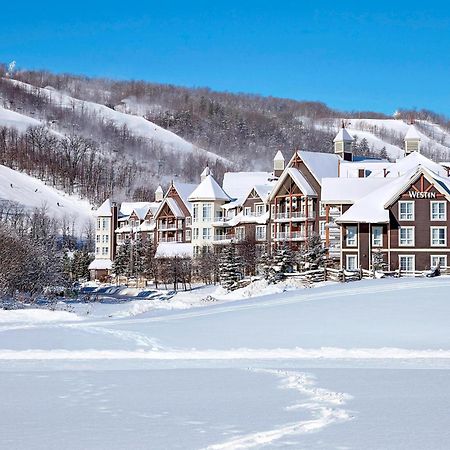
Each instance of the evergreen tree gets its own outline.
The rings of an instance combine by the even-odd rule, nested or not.
[[[238,281],[242,278],[241,269],[241,265],[239,259],[236,254],[235,245],[231,244],[230,246],[225,247],[222,251],[219,264],[219,269],[221,284],[224,288],[230,291],[236,289],[238,286]]]
[[[382,250],[378,249],[372,252],[372,266],[374,271],[382,271],[386,269],[387,265],[384,259],[384,254],[380,251]]]
[[[142,238],[139,233],[132,245],[132,266],[130,269],[131,274],[135,276],[139,276],[143,274],[144,268],[144,244]]]
[[[71,278],[74,280],[85,279],[89,279],[89,268],[88,270],[89,265],[93,259],[91,255],[85,250],[78,250],[74,252],[73,257],[71,263]]]
[[[302,254],[302,259],[308,269],[314,269],[323,266],[325,262],[327,250],[324,246],[321,238],[318,234],[314,234],[309,236],[307,241],[306,246]]]
[[[295,259],[292,251],[288,244],[284,244],[276,248],[276,249],[272,257],[272,264],[270,269],[269,282],[275,283],[284,279],[286,273],[290,273],[294,270]]]
[[[380,156],[382,159],[386,159],[387,161],[388,157],[387,151],[385,146],[384,145],[380,152]]]
[[[141,256],[142,260],[141,274],[148,280],[150,279],[154,279],[156,274],[155,271],[155,251],[153,243],[149,236],[142,244],[142,252]]]
[[[112,272],[117,276],[123,275],[128,276],[130,275],[130,263],[131,247],[131,243],[129,239],[126,239],[123,244],[119,246],[112,268]]]

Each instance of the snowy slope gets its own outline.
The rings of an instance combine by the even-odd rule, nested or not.
[[[375,151],[381,151],[382,147],[386,147],[387,154],[392,158],[398,158],[402,156],[404,152],[403,145],[403,139],[409,127],[408,123],[402,120],[394,119],[379,119],[354,118],[346,120],[347,129],[351,136],[357,136],[358,140],[366,139],[370,148],[374,148]],[[416,121],[422,126],[426,128],[427,132],[422,132],[420,128],[416,127],[421,139],[422,149],[437,152],[442,160],[450,157],[450,134],[444,130],[438,125],[425,121]],[[338,130],[342,119],[328,120],[316,123],[317,128],[331,130]],[[383,136],[383,133],[390,133],[402,143],[401,147],[390,143],[388,138]]]
[[[44,182],[28,175],[11,169],[0,164],[0,202],[10,201],[18,203],[30,211],[36,208],[40,208],[45,207],[49,215],[61,219],[67,219],[71,222],[73,221],[78,232],[82,232],[85,226],[92,218],[92,207],[88,201],[82,200],[75,196],[71,196],[63,192],[46,185]]]
[[[25,131],[31,126],[39,126],[43,124],[40,121],[25,115],[6,109],[0,106],[0,126],[2,126],[10,128],[14,128],[21,132]]]
[[[165,149],[179,153],[198,153],[214,160],[218,159],[224,162],[229,161],[217,155],[195,146],[177,135],[139,116],[129,114],[115,110],[103,105],[92,102],[80,100],[60,92],[50,87],[44,88],[38,88],[28,84],[15,80],[8,80],[24,89],[46,97],[56,104],[63,107],[70,108],[82,109],[89,112],[97,117],[113,123],[119,127],[126,126],[135,136],[153,140],[155,142],[162,144]]]

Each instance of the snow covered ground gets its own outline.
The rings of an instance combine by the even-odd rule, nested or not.
[[[50,216],[60,219],[65,219],[69,225],[74,223],[76,231],[83,232],[88,224],[93,220],[92,212],[92,207],[88,201],[82,200],[75,195],[69,195],[46,184],[41,180],[2,165],[0,165],[0,201],[14,202],[21,205],[26,209],[31,211],[36,208],[44,208]]]
[[[136,307],[152,300],[134,300],[127,303],[91,305],[89,315],[82,303],[69,311],[1,311],[0,318],[0,410],[1,418],[0,448],[31,449],[58,449],[63,441],[66,449],[100,448],[175,449],[299,448],[316,449],[447,449],[450,437],[449,388],[450,362],[450,277],[431,279],[402,279],[362,281],[349,284],[329,284],[309,289],[286,286],[278,293],[268,286],[240,291],[244,299],[209,288],[186,293],[178,294],[166,303],[183,304],[183,308]],[[213,302],[201,301],[209,296],[216,298]]]

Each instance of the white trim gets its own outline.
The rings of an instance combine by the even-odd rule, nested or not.
[[[371,246],[377,248],[382,248],[383,246],[383,226],[379,225],[371,225]],[[374,231],[373,233],[374,228],[378,228],[381,229],[380,244],[375,244],[374,241]]]
[[[446,221],[447,219],[447,201],[443,200],[445,201],[439,200],[441,201],[430,201],[430,221]],[[444,206],[444,218],[433,218],[433,204],[443,204]]]
[[[402,272],[410,273],[415,271],[415,255],[407,254],[409,255],[399,255],[398,258],[398,264],[399,270],[404,271]],[[413,267],[412,270],[405,270],[401,269],[401,259],[403,258],[412,258],[413,263]]]
[[[414,221],[415,219],[415,202],[410,200],[399,200],[398,203],[398,213],[399,221]],[[412,218],[408,219],[402,218],[401,207],[402,204],[411,204],[412,206]]]
[[[430,267],[437,267],[433,265],[433,258],[444,258],[445,260],[445,264],[441,265],[441,267],[447,267],[447,259],[448,261],[447,255],[439,255],[434,254],[430,255]]]
[[[431,226],[430,229],[430,246],[433,247],[446,247],[447,245],[447,226]],[[444,243],[442,244],[433,244],[433,230],[438,230],[440,229],[444,229]]]
[[[360,224],[356,225],[345,226],[345,239],[346,247],[357,248],[358,246],[358,233],[359,225]],[[354,237],[355,241],[354,244],[349,244],[348,235],[348,229],[351,228],[355,229],[355,233]]]
[[[346,258],[345,263],[346,261],[345,269],[350,270],[358,270],[358,255],[354,253],[348,255],[346,255]],[[354,258],[356,259],[355,264],[355,268],[349,268],[349,259],[352,259],[350,258]]]
[[[401,247],[414,247],[415,245],[415,226],[400,226],[398,230],[398,246]],[[409,243],[403,244],[401,242],[401,230],[403,229],[407,230],[408,229],[412,230],[412,243],[408,244]]]

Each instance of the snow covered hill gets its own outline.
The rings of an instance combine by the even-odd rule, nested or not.
[[[5,206],[7,203],[12,202],[20,204],[27,210],[31,211],[36,208],[45,208],[48,214],[52,217],[65,220],[69,224],[73,223],[77,232],[81,233],[89,222],[92,221],[92,207],[89,202],[70,195],[46,185],[43,181],[25,174],[0,165],[0,206]]]
[[[347,129],[351,136],[356,136],[359,142],[365,138],[370,148],[379,153],[385,147],[388,156],[392,158],[399,158],[404,154],[403,140],[409,126],[408,122],[398,119],[380,119],[353,118],[345,119]],[[417,120],[416,127],[421,139],[422,152],[439,161],[447,161],[450,157],[450,133],[438,125],[424,120]],[[336,130],[340,125],[342,119],[329,119],[317,122],[316,127],[320,129],[331,130]]]
[[[39,88],[26,83],[15,80],[8,80],[8,81],[37,96],[42,96],[60,107],[89,112],[100,120],[111,123],[120,128],[126,126],[134,136],[150,140],[161,145],[163,149],[177,153],[202,155],[213,161],[217,159],[225,163],[230,163],[225,158],[200,148],[196,146],[175,134],[147,120],[140,116],[130,114],[112,109],[104,105],[92,102],[77,99],[55,89],[50,86],[43,88]],[[27,125],[38,125],[40,121],[20,114],[10,112],[11,118],[5,113],[5,108],[0,111],[0,125],[13,126],[23,129]]]

